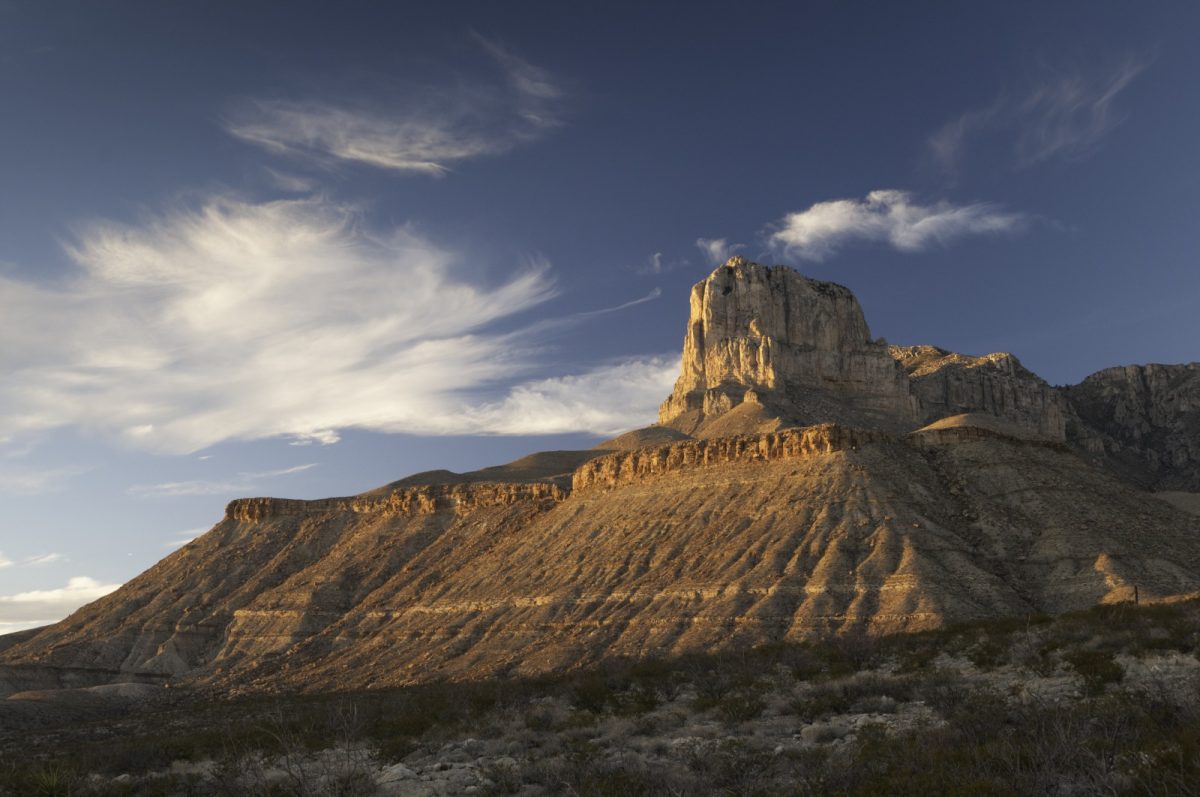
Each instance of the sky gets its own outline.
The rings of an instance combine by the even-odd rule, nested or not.
[[[676,376],[690,287],[732,253],[848,285],[859,296],[874,334],[973,354],[1008,350],[1053,384],[1069,384],[1112,364],[1200,361],[1200,147],[1200,5],[1188,2],[861,3],[255,2],[0,0],[0,554],[0,633],[52,622],[128,580],[218,521],[228,500],[249,494],[310,498],[357,493],[424,469],[470,470],[546,449],[581,448],[653,421]]]

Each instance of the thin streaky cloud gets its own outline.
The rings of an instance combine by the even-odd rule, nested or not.
[[[382,107],[377,98],[367,101],[313,99],[257,99],[246,104],[224,125],[230,134],[276,153],[300,157],[326,165],[341,162],[356,162],[391,171],[439,176],[446,174],[455,163],[484,156],[497,155],[537,139],[560,124],[563,92],[549,73],[523,59],[500,44],[476,35],[475,39],[498,67],[500,81],[489,75],[472,85],[447,85],[437,92],[403,93]]]
[[[1045,69],[1032,85],[1019,92],[1002,91],[987,105],[966,111],[945,124],[928,138],[927,147],[931,159],[947,176],[954,177],[964,168],[969,152],[973,147],[998,144],[1009,149],[1012,162],[1022,169],[1051,159],[1076,160],[1095,154],[1105,138],[1127,118],[1116,106],[1117,99],[1150,65],[1150,60],[1128,58],[1114,68],[1102,73]]]
[[[1028,223],[1025,215],[1006,211],[991,203],[955,205],[945,199],[926,205],[915,202],[910,192],[894,190],[877,190],[870,193],[863,199],[841,199],[816,203],[805,210],[787,214],[775,227],[769,238],[770,245],[779,252],[806,260],[821,261],[853,242],[884,243],[902,252],[919,252],[935,245],[945,246],[968,235],[1011,233],[1019,231]]]
[[[259,488],[261,482],[306,471],[317,466],[316,462],[303,465],[281,469],[258,472],[241,472],[235,478],[224,480],[193,480],[144,485],[136,485],[129,488],[130,494],[142,497],[169,497],[237,494]]]
[[[14,561],[4,556],[3,552],[0,552],[0,569],[7,568],[12,566],[16,563]]]
[[[30,557],[24,560],[22,564],[26,566],[43,566],[67,560],[64,554],[54,552],[44,554]]]

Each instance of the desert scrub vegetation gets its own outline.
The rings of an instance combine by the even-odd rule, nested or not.
[[[1200,603],[1143,606],[1115,605],[1058,617],[1008,618],[895,637],[846,636],[659,660],[613,661],[587,669],[532,678],[510,678],[336,695],[284,695],[226,699],[218,695],[183,695],[178,704],[116,719],[18,734],[0,730],[0,795],[181,795],[359,795],[382,794],[659,795],[1196,794],[1200,769]]]

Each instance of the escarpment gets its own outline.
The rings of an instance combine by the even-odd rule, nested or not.
[[[215,527],[111,594],[51,627],[0,646],[0,693],[35,684],[152,680],[241,691],[354,689],[506,673],[536,673],[627,656],[664,656],[847,632],[896,633],[991,616],[1080,609],[1095,604],[1200,591],[1200,516],[1189,511],[1200,459],[1200,392],[1196,365],[1112,368],[1069,388],[1052,388],[1007,353],[975,357],[926,346],[893,347],[873,338],[849,289],[734,258],[693,288],[680,377],[661,410],[660,425],[624,434],[591,450],[544,452],[466,474],[430,470],[351,497],[312,500],[239,498]],[[1169,503],[1142,491],[1146,485],[1177,490]]]
[[[307,501],[294,499],[254,498],[236,499],[226,507],[226,517],[235,521],[250,522],[288,515],[301,515],[323,512],[346,512],[366,514],[427,514],[447,510],[463,512],[485,507],[506,506],[519,502],[557,502],[565,496],[564,490],[554,483],[472,483],[428,485],[395,489],[387,493]]]
[[[827,454],[889,439],[884,433],[824,424],[817,426],[786,430],[776,433],[692,441],[654,448],[647,448],[612,454],[591,460],[576,470],[573,479],[573,490],[603,489],[641,481],[661,475],[704,467],[792,459]]]

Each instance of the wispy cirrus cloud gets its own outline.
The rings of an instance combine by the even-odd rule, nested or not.
[[[142,497],[167,497],[238,494],[258,488],[263,482],[306,471],[317,466],[316,462],[287,468],[258,472],[242,472],[228,480],[192,480],[133,486],[129,488],[128,493]]]
[[[226,122],[226,128],[232,135],[277,153],[297,156],[325,163],[355,162],[397,172],[443,175],[458,161],[499,154],[537,139],[560,124],[563,91],[551,75],[497,43],[477,36],[480,47],[490,56],[499,74],[420,91],[396,89],[392,101],[383,107],[378,100],[262,99],[249,102]]]
[[[989,143],[1007,148],[1011,159],[1019,168],[1054,159],[1076,160],[1094,154],[1106,136],[1127,117],[1116,108],[1116,100],[1150,64],[1146,59],[1127,58],[1115,67],[1100,73],[1044,69],[1032,85],[1019,92],[1002,92],[987,105],[966,111],[941,127],[927,140],[928,151],[935,164],[947,175],[954,176],[962,169],[969,150],[974,146]]]
[[[769,236],[769,244],[778,251],[807,260],[821,261],[847,244],[858,241],[884,243],[904,252],[922,251],[934,245],[946,245],[964,236],[1017,232],[1028,222],[1023,214],[1006,211],[991,203],[956,205],[943,199],[930,204],[919,204],[908,191],[878,190],[870,193],[863,199],[841,199],[816,203],[805,210],[787,214]]]
[[[59,562],[66,561],[66,555],[55,552],[51,552],[45,554],[37,555],[27,558],[23,563],[24,565],[37,567],[51,564]]]
[[[31,566],[35,567],[49,565],[57,562],[66,561],[66,557],[63,554],[54,552],[31,556],[24,559],[18,562],[7,557],[0,551],[0,569],[11,567],[18,565],[23,566]]]
[[[302,443],[334,443],[343,428],[418,433],[503,433],[512,428],[537,429],[531,420],[518,425],[477,407],[497,404],[513,384],[545,374],[546,338],[563,324],[584,323],[596,312],[518,326],[514,317],[557,295],[547,262],[535,259],[500,281],[466,277],[460,255],[405,226],[382,233],[368,229],[357,209],[319,196],[260,204],[219,196],[136,225],[100,223],[84,229],[69,249],[78,269],[62,283],[42,285],[0,276],[0,365],[7,377],[0,384],[0,436],[14,440],[54,428],[72,427],[118,439],[133,447],[163,453],[189,453],[223,441],[286,437]],[[217,492],[245,488],[236,478],[219,484],[175,484],[170,490]],[[28,489],[53,484],[49,474],[18,475],[7,486]],[[588,432],[590,420],[609,413],[579,413],[573,429]],[[656,299],[657,291],[609,311]],[[562,428],[562,418],[546,421],[544,432]],[[643,418],[631,408],[628,419]]]
[[[43,468],[6,464],[0,467],[0,494],[28,496],[62,491],[67,487],[71,479],[85,472],[86,468]],[[0,298],[0,307],[4,301]],[[4,285],[1,278],[0,285]]]

